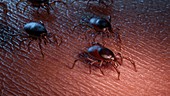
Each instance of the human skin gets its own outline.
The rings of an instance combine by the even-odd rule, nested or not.
[[[169,27],[170,23],[169,18],[170,2],[161,0],[145,1],[142,2],[130,0],[123,1],[115,0],[113,6],[108,7],[103,9],[103,6],[96,3],[90,2],[91,6],[88,8],[85,3],[78,3],[78,1],[74,2],[72,6],[68,5],[69,8],[58,6],[49,14],[45,10],[41,9],[38,15],[36,11],[36,8],[28,7],[24,13],[22,13],[24,5],[28,3],[21,3],[17,11],[15,5],[16,1],[9,3],[10,0],[3,1],[8,3],[8,25],[1,23],[1,33],[0,38],[1,42],[0,49],[0,92],[1,96],[75,96],[170,96],[170,64],[169,66],[170,58],[170,44],[169,33],[170,29]],[[119,32],[121,36],[122,43],[121,45],[122,49],[120,53],[124,56],[128,57],[135,61],[137,72],[135,72],[133,67],[128,60],[124,60],[123,64],[117,68],[120,72],[120,80],[117,80],[117,73],[110,68],[103,68],[104,75],[103,76],[98,68],[93,67],[90,75],[88,65],[81,62],[77,62],[74,68],[70,69],[75,59],[78,59],[77,55],[83,51],[85,51],[91,42],[91,40],[79,39],[81,32],[85,32],[88,28],[77,27],[73,33],[71,29],[74,25],[78,24],[82,17],[88,17],[88,15],[96,14],[98,16],[111,15],[112,19],[112,25],[113,29],[120,28]],[[44,55],[43,59],[38,45],[38,40],[31,43],[30,47],[30,51],[28,51],[28,41],[25,41],[19,48],[19,43],[23,39],[19,36],[13,37],[13,34],[19,33],[18,28],[21,29],[25,23],[32,21],[39,21],[39,19],[43,21],[46,28],[50,33],[58,35],[62,37],[62,42],[60,46],[55,43],[41,44]],[[104,46],[110,49],[115,53],[119,52],[115,46],[116,44],[113,40],[113,38],[103,38],[107,41]],[[101,43],[100,36],[98,36],[96,40]],[[93,37],[87,33],[88,39]],[[68,10],[68,14],[66,14],[66,10]],[[5,29],[7,25],[9,29]],[[4,19],[0,21],[4,21]]]

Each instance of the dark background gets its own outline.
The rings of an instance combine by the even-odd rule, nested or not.
[[[19,0],[13,1],[9,0],[0,1],[7,5],[7,15],[5,12],[4,7],[0,6],[0,33],[0,95],[3,96],[73,96],[170,96],[170,53],[170,40],[169,36],[170,26],[170,0],[114,0],[114,3],[107,7],[99,4],[95,1],[91,1],[88,7],[85,1],[81,2],[75,1],[72,5],[68,2],[68,8],[57,2],[52,11],[48,14],[45,9],[41,8],[38,15],[36,8],[29,6],[24,11],[24,7],[28,6],[28,2],[20,2],[17,7],[16,5]],[[112,18],[112,25],[113,29],[119,28],[122,41],[122,47],[121,54],[134,60],[137,67],[137,72],[134,71],[132,66],[129,62],[125,60],[123,65],[119,67],[121,73],[120,80],[117,80],[117,73],[109,68],[104,68],[103,70],[105,74],[104,77],[97,68],[93,68],[92,73],[88,74],[89,70],[87,64],[79,63],[72,69],[69,68],[77,57],[81,50],[85,50],[92,37],[90,33],[87,33],[89,39],[85,40],[77,38],[88,29],[85,27],[77,27],[73,33],[70,28],[79,23],[82,18],[92,16],[97,16],[106,17],[111,14]],[[38,45],[38,41],[31,42],[30,51],[28,51],[27,41],[19,47],[19,43],[23,39],[19,36],[12,36],[12,34],[17,34],[22,29],[24,24],[33,21],[37,21],[42,20],[47,29],[51,33],[56,34],[62,37],[62,43],[59,47],[57,44],[50,44],[44,45],[42,42],[43,51],[45,55],[44,60],[42,57]],[[113,39],[109,39],[105,38],[106,42],[105,46],[109,48],[114,52],[119,52]],[[96,41],[101,42],[100,35]]]

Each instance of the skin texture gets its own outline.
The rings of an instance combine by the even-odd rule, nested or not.
[[[170,27],[169,29],[170,22],[168,21],[169,17],[170,3],[168,0],[140,0],[126,0],[122,1],[118,0],[114,0],[114,6],[104,7],[92,1],[90,3],[90,7],[86,7],[86,3],[75,1],[72,8],[70,4],[68,9],[66,10],[64,6],[58,5],[56,10],[51,11],[51,14],[48,14],[45,9],[40,9],[38,15],[35,8],[30,7],[22,14],[22,10],[27,3],[23,3],[19,6],[19,10],[17,10],[15,5],[18,0],[8,3],[12,0],[7,0],[5,1],[8,5],[8,20],[0,19],[0,40],[0,95],[3,96],[170,96],[170,64],[169,66],[170,58],[170,39],[169,35]],[[137,72],[133,71],[133,67],[129,62],[125,60],[123,65],[118,68],[120,72],[120,80],[117,80],[117,72],[112,71],[110,67],[102,69],[105,75],[103,76],[98,68],[92,67],[92,72],[90,75],[89,72],[88,65],[80,62],[72,70],[70,68],[79,53],[86,50],[92,37],[89,32],[87,35],[89,40],[78,39],[82,32],[84,32],[88,29],[78,27],[73,33],[70,29],[84,17],[94,14],[99,16],[112,15],[112,27],[120,29],[122,44],[121,54],[131,58],[136,62]],[[57,34],[62,37],[63,43],[59,46],[54,43],[46,45],[42,43],[42,48],[45,57],[42,58],[38,44],[35,40],[30,46],[30,51],[28,51],[27,41],[19,47],[19,43],[23,40],[18,36],[14,37],[10,34],[15,34],[19,33],[18,28],[21,29],[25,23],[32,21],[38,21],[41,20],[43,21],[47,31]],[[117,51],[113,38],[103,38],[107,41],[105,46],[115,52]],[[102,42],[99,35],[96,40],[98,42]],[[69,14],[65,14],[67,10]],[[7,26],[4,22],[8,22]]]

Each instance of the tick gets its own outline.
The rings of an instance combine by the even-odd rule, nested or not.
[[[56,2],[61,3],[65,5],[67,8],[67,4],[64,2],[60,0],[55,1],[55,0],[51,2],[49,1],[51,0],[20,0],[16,5],[18,10],[19,3],[20,4],[22,2],[28,2],[28,5],[24,7],[24,12],[28,6],[31,6],[39,8],[37,9],[37,13],[38,12],[40,8],[45,8],[48,13],[50,13],[50,9],[54,9],[51,7],[54,6]]]
[[[73,64],[71,68],[72,69],[73,69],[77,61],[81,61],[83,62],[85,60],[90,62],[89,65],[89,70],[91,74],[91,66],[97,66],[100,70],[103,75],[104,75],[102,69],[101,71],[101,67],[108,66],[106,65],[111,65],[113,69],[114,68],[115,69],[118,75],[118,80],[120,77],[120,71],[118,70],[118,66],[122,65],[123,63],[123,59],[125,59],[131,62],[131,63],[134,67],[134,70],[137,71],[136,68],[135,62],[128,57],[125,57],[123,56],[119,53],[116,54],[114,53],[109,49],[98,43],[93,43],[91,47],[88,48],[86,52],[83,52],[83,56],[80,56],[83,58],[76,59]]]
[[[45,27],[42,21],[38,22],[30,22],[25,24],[23,30],[24,32],[22,34],[18,34],[22,37],[20,38],[26,38],[26,39],[21,41],[20,43],[20,47],[22,42],[27,40],[30,39],[30,41],[28,43],[28,51],[30,46],[30,45],[32,41],[37,40],[39,41],[39,47],[41,51],[42,56],[44,59],[44,53],[43,53],[41,44],[42,42],[43,41],[46,46],[46,43],[50,43],[53,42],[49,39],[51,38],[60,45],[62,41],[60,36],[57,35],[55,34],[48,33],[48,32]],[[56,36],[58,36],[60,38],[60,42],[58,42]]]
[[[93,17],[89,19],[83,19],[84,22],[79,24],[75,26],[74,25],[72,31],[74,31],[76,27],[81,26],[87,26],[89,28],[83,35],[86,33],[93,31],[95,31],[95,33],[100,34],[102,34],[102,37],[105,33],[106,34],[108,38],[109,37],[115,38],[116,42],[119,46],[120,51],[121,49],[121,41],[120,34],[116,31],[120,31],[119,30],[117,27],[114,31],[111,24],[111,16],[109,16],[108,20],[104,18],[98,17]],[[93,41],[95,42],[96,35],[95,34],[94,39]]]

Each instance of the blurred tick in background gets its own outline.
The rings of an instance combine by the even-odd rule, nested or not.
[[[96,34],[93,39],[93,42],[97,42],[95,40],[97,35],[99,34],[103,34],[102,35],[103,38],[105,34],[107,37],[115,38],[117,44],[118,44],[120,51],[121,49],[121,41],[120,34],[116,31],[120,31],[119,30],[117,27],[114,31],[112,28],[111,23],[111,16],[109,16],[109,20],[105,19],[106,18],[96,17],[92,17],[89,19],[85,18],[84,20],[83,18],[83,22],[78,24],[78,25],[73,26],[72,32],[73,31],[77,28],[75,27],[82,26],[80,27],[85,26],[87,26],[89,29],[83,34],[86,38],[85,33],[88,33],[92,31],[95,31],[95,35]]]
[[[49,1],[51,0],[20,0],[16,5],[17,9],[20,7],[18,7],[21,2],[28,2],[28,5],[24,7],[24,12],[28,6],[31,6],[39,8],[37,9],[37,13],[39,13],[39,9],[41,8],[45,8],[46,9],[48,13],[50,13],[50,9],[53,9],[52,5],[53,6],[55,6],[55,3],[58,3],[56,2],[64,4],[67,8],[67,4],[64,2],[60,0],[55,0],[51,2]]]

